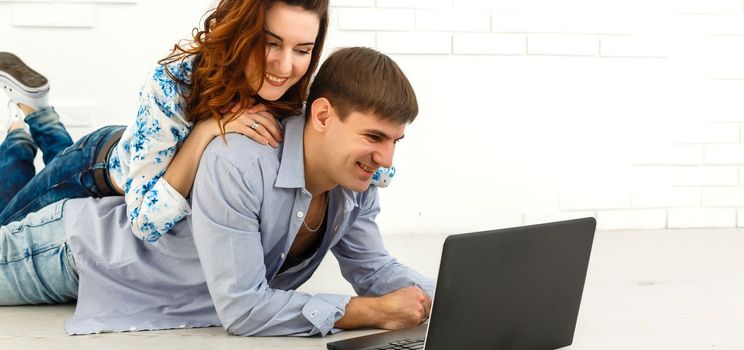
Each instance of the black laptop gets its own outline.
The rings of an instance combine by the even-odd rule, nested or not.
[[[596,224],[594,217],[566,221],[450,236],[445,240],[431,316],[428,324],[403,330],[386,332],[328,343],[328,350],[414,349],[435,350],[523,349],[546,350],[572,345]]]

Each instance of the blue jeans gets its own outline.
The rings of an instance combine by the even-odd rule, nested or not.
[[[64,199],[26,216],[23,220],[0,227],[0,305],[48,304],[68,302],[77,299],[78,283],[78,275],[73,255],[68,245],[63,220]]]
[[[107,180],[108,175],[105,157],[101,160],[100,153],[105,152],[104,145],[125,127],[121,126],[107,126],[83,137],[74,144],[66,130],[59,120],[59,116],[51,106],[36,111],[25,118],[30,130],[31,136],[22,129],[13,130],[0,147],[0,174],[7,174],[3,187],[0,191],[0,226],[21,220],[26,216],[62,199],[86,197],[100,197],[116,194],[109,183],[105,188],[95,182],[95,172],[104,172]],[[37,146],[42,150],[45,167],[35,176],[33,161]]]

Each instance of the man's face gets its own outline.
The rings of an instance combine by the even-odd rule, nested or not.
[[[403,138],[406,125],[392,121],[380,119],[376,115],[369,113],[351,112],[343,122],[337,116],[333,116],[326,134],[326,163],[328,167],[328,174],[334,182],[345,188],[357,192],[365,192],[370,185],[371,178],[376,170],[380,167],[389,168],[392,164],[395,145],[399,140]]]

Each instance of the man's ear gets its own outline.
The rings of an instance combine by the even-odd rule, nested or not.
[[[324,97],[320,97],[313,101],[311,107],[311,111],[310,122],[315,130],[322,132],[327,126],[331,118],[335,113],[333,107],[328,99]]]

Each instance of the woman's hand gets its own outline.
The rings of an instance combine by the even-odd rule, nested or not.
[[[268,110],[263,104],[259,104],[252,107],[235,117],[234,114],[223,117],[223,121],[225,121],[225,133],[239,133],[247,136],[257,142],[264,144],[269,144],[274,148],[278,147],[278,143],[282,141],[282,132],[278,121]],[[237,107],[230,111],[235,114]]]
[[[223,120],[226,133],[237,133],[242,134],[261,144],[269,144],[274,148],[278,147],[278,143],[282,141],[282,132],[278,121],[268,110],[263,104],[258,104],[242,112],[236,116],[238,110],[238,106],[234,107],[231,111],[223,115]],[[220,135],[219,127],[215,119],[209,118],[198,123],[196,127],[209,130],[213,137]]]

